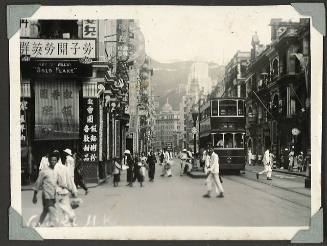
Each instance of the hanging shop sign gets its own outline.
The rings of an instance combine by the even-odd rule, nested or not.
[[[96,38],[97,36],[97,20],[83,20],[83,38]]]
[[[83,161],[87,163],[94,163],[99,161],[99,136],[98,127],[99,123],[98,112],[99,109],[98,100],[94,98],[83,98],[83,123],[81,124],[82,130],[81,129],[82,134],[81,138],[82,144],[81,142],[83,157]]]
[[[79,60],[62,60],[58,61],[54,60],[31,60],[30,65],[30,76],[34,77],[50,77],[54,76],[58,78],[59,77],[63,77],[67,78],[72,77],[92,77],[92,67],[91,63],[84,63],[85,58]]]
[[[36,79],[34,88],[35,92],[35,123],[34,138],[37,140],[52,140],[75,139],[79,139],[79,89],[78,85],[74,80],[68,83],[56,79],[52,80],[48,80],[44,81]]]
[[[128,44],[129,40],[129,20],[118,20],[117,23],[117,48],[116,46],[117,52],[117,60],[120,61],[127,61],[129,57],[129,48]]]
[[[77,59],[87,57],[92,59],[96,57],[96,44],[95,39],[20,39],[20,52],[21,56],[28,56],[32,58],[56,58],[63,59],[67,58],[72,59]]]

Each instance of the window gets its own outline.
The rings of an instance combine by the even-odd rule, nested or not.
[[[228,116],[237,115],[237,111],[236,100],[221,100],[219,103],[219,114],[222,116]]]
[[[219,101],[216,100],[212,101],[212,116],[218,116],[218,102]]]
[[[235,134],[235,140],[234,147],[237,148],[243,148],[244,146],[244,141],[243,137],[244,135],[240,133],[236,133],[238,134]]]
[[[244,101],[240,100],[238,100],[238,115],[244,115]]]
[[[233,134],[229,133],[227,133],[226,135],[225,133],[224,140],[224,147],[227,148],[233,148]]]
[[[217,136],[214,142],[215,142],[215,146],[219,148],[223,148],[224,147],[223,134],[218,134],[215,136]]]

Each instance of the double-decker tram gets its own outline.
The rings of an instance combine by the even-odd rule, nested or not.
[[[246,157],[244,145],[245,139],[245,121],[244,98],[212,98],[200,107],[200,147],[205,148],[208,143],[212,143],[214,147],[214,151],[218,154],[219,158],[220,170],[234,170],[238,172],[244,168]]]

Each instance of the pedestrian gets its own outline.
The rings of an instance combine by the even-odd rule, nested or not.
[[[206,182],[207,188],[207,193],[202,197],[209,198],[211,197],[212,186],[212,182],[213,183],[216,189],[217,195],[218,193],[217,197],[221,198],[224,197],[224,192],[219,176],[219,158],[217,154],[213,151],[213,147],[211,144],[208,146],[207,157],[205,167],[205,173],[207,176]]]
[[[118,187],[118,183],[120,182],[120,173],[122,169],[122,167],[119,163],[119,159],[120,158],[116,157],[114,159],[114,164],[113,177],[114,175],[113,179],[114,187]]]
[[[133,159],[129,150],[125,150],[124,155],[124,165],[128,167],[127,170],[127,182],[128,182],[127,186],[133,187],[133,178],[134,164]]]
[[[147,163],[149,167],[148,175],[149,177],[149,181],[152,182],[154,181],[155,171],[155,165],[157,161],[156,157],[153,151],[150,151],[150,153],[147,159]]]
[[[269,148],[270,147],[266,146],[264,154],[262,161],[264,165],[264,170],[256,173],[256,178],[259,179],[259,175],[266,173],[267,175],[267,180],[272,180],[271,176],[272,172],[272,161],[271,161]]]
[[[39,167],[39,171],[41,171],[43,168],[48,167],[49,167],[49,155],[48,153],[44,155],[41,159]]]
[[[304,170],[304,158],[303,151],[300,151],[299,155],[297,157],[298,161],[297,159],[298,167],[298,172],[303,172]]]
[[[289,161],[288,170],[291,171],[292,171],[294,162],[294,146],[292,146],[288,156],[289,157]]]
[[[160,161],[160,165],[163,165],[164,159],[164,151],[162,150],[159,155]]]
[[[164,148],[164,150],[163,155],[164,155],[162,171],[161,177],[163,177],[167,174],[168,177],[172,177],[171,169],[170,156],[167,150],[167,148]]]
[[[248,165],[251,166],[252,164],[252,152],[250,147],[248,150],[248,159],[247,157]]]
[[[61,222],[64,226],[68,221],[69,225],[74,226],[76,217],[74,212],[71,206],[70,195],[71,193],[73,198],[77,198],[77,190],[73,180],[72,179],[71,173],[67,166],[66,165],[57,163],[54,169],[57,175],[58,179],[56,193],[56,202],[58,210],[61,214],[63,218],[62,217]],[[59,156],[59,152],[55,151],[55,155]]]
[[[63,150],[63,163],[67,168],[72,181],[72,184],[75,185],[74,181],[75,161],[73,157],[72,151],[70,149],[66,148],[67,149]],[[75,188],[76,190],[76,187]]]
[[[38,190],[42,190],[42,201],[43,209],[39,219],[38,226],[42,225],[47,215],[49,215],[49,221],[48,226],[57,226],[57,217],[55,205],[56,201],[55,199],[56,195],[57,180],[57,176],[54,170],[54,168],[58,161],[58,157],[53,153],[49,155],[49,164],[48,168],[42,168],[39,174],[33,189],[34,193],[32,201],[35,205],[37,202],[37,196]]]
[[[185,149],[183,149],[180,157],[181,161],[181,165],[180,176],[183,176],[186,163],[188,159],[187,150]]]
[[[89,191],[85,184],[83,180],[83,161],[81,157],[77,152],[75,155],[75,163],[76,163],[74,171],[74,182],[76,187],[80,186],[80,187],[84,189],[86,196],[89,192]]]
[[[140,183],[140,187],[143,187],[143,183],[145,178],[147,166],[146,163],[146,158],[141,158],[143,157],[139,158],[138,159],[137,165],[138,167],[138,174],[137,178],[139,183]]]

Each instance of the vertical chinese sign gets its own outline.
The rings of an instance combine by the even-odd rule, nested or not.
[[[29,107],[29,105],[27,99],[21,99],[20,106],[20,116],[21,134],[21,146],[26,146],[28,141],[28,135],[27,126],[28,128],[27,122],[27,118]]]
[[[129,57],[129,48],[128,44],[129,38],[129,20],[117,20],[117,60],[120,61],[127,61]]]
[[[83,98],[83,111],[82,116],[83,114],[82,135],[82,146],[83,160],[85,165],[98,163],[99,159],[99,131],[98,127],[99,121],[98,115],[99,107],[97,99],[93,98]]]

